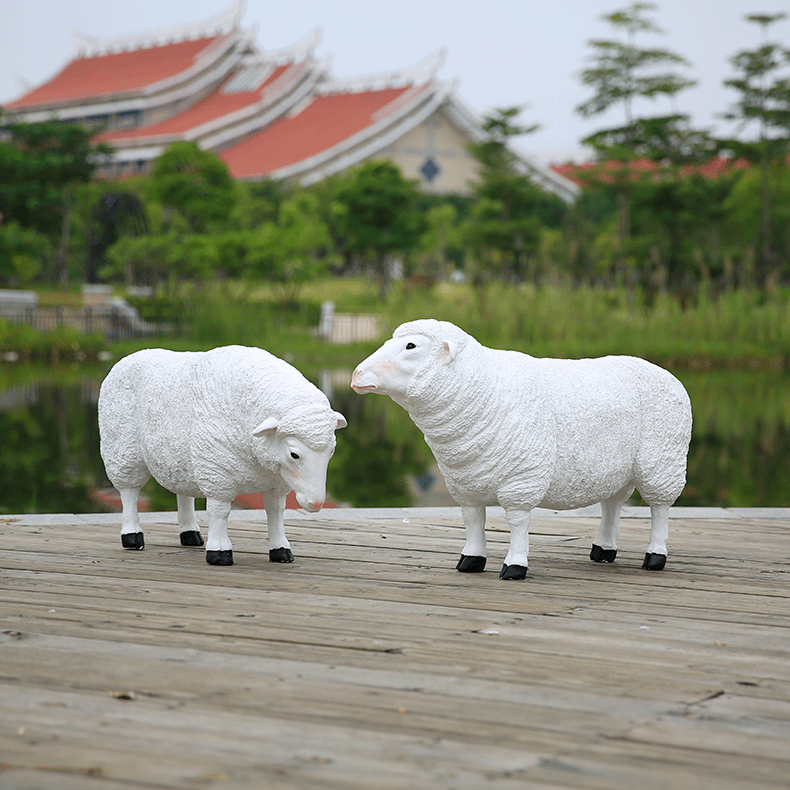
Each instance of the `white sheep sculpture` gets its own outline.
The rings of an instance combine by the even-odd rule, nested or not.
[[[121,538],[124,548],[144,549],[144,539],[137,508],[140,489],[152,475],[163,486],[177,495],[180,542],[187,547],[204,545],[195,514],[194,497],[207,497],[208,533],[205,558],[210,565],[233,565],[232,545],[226,530],[232,501],[240,494],[264,493],[271,562],[293,562],[293,554],[285,534],[283,516],[286,494],[293,489],[300,507],[315,513],[325,502],[327,465],[335,449],[335,430],[347,426],[343,414],[333,411],[325,395],[288,363],[259,348],[228,346],[205,352],[175,352],[158,349],[143,350],[127,356],[114,365],[101,386],[98,406],[100,449],[108,477],[120,493],[123,508]]]
[[[355,369],[351,384],[357,393],[375,392],[388,395],[405,409],[424,434],[454,499],[461,505],[467,540],[456,569],[462,572],[481,572],[486,565],[485,505],[497,502],[504,507],[511,535],[509,550],[499,577],[506,579],[524,579],[527,573],[530,513],[537,506],[564,511],[601,502],[602,520],[589,557],[598,563],[615,561],[621,507],[636,487],[651,509],[651,536],[642,567],[648,570],[663,570],[667,557],[668,511],[684,487],[692,421],[690,401],[682,384],[667,371],[644,360],[626,356],[576,360],[535,358],[523,353],[487,348],[452,323],[428,319],[403,323],[383,345]]]

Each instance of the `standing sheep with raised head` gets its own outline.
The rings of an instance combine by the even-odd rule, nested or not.
[[[511,534],[510,547],[499,577],[522,580],[527,573],[530,513],[537,506],[562,510],[602,503],[602,520],[589,557],[596,562],[615,560],[621,506],[637,488],[651,510],[651,536],[642,568],[660,571],[666,563],[669,509],[684,488],[692,419],[689,398],[681,383],[666,370],[635,357],[619,356],[579,360],[540,359],[519,352],[489,349],[451,323],[427,319],[401,324],[390,339],[355,369],[351,385],[357,393],[377,392],[388,396],[405,408],[425,436],[454,499],[461,505],[467,541],[456,569],[466,572],[482,572],[486,562],[485,507],[495,501],[504,507]]]
[[[145,546],[137,506],[140,489],[151,476],[177,496],[181,545],[200,546],[204,544],[195,516],[194,497],[206,497],[209,526],[205,557],[211,565],[233,565],[232,546],[226,530],[232,501],[240,494],[263,493],[267,517],[270,561],[291,562],[294,558],[284,531],[283,514],[286,494],[293,489],[302,508],[315,513],[325,502],[327,465],[335,449],[335,430],[346,426],[345,417],[332,409],[325,395],[289,364],[261,349],[230,345],[207,352],[176,352],[154,349],[137,352],[116,363],[101,386],[98,407],[101,451],[108,477],[120,493],[123,508],[121,537],[124,548],[141,549]]]

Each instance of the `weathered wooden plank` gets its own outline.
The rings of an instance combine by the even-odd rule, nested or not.
[[[531,577],[523,583],[502,583],[494,572],[468,576],[452,571],[464,534],[454,519],[428,513],[359,518],[347,512],[290,519],[288,532],[298,557],[290,567],[268,564],[264,522],[246,515],[230,525],[239,563],[232,568],[208,568],[200,551],[178,547],[174,514],[144,516],[147,548],[139,553],[121,550],[113,517],[69,516],[0,519],[0,784],[34,778],[41,787],[69,787],[73,769],[103,790],[127,787],[190,787],[213,784],[227,788],[509,787],[630,788],[650,777],[650,787],[784,787],[789,768],[786,750],[790,704],[787,649],[790,621],[785,550],[790,522],[774,519],[676,520],[670,531],[670,564],[663,574],[648,574],[639,568],[648,530],[645,519],[624,519],[619,557],[613,566],[594,565],[586,558],[597,521],[581,517],[534,520]],[[507,549],[507,527],[501,518],[489,521],[492,571]],[[135,700],[113,698],[117,691],[134,691]]]

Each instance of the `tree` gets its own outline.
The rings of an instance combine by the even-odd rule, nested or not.
[[[170,267],[170,258],[175,245],[175,240],[171,235],[153,234],[142,234],[137,236],[122,235],[105,250],[105,264],[96,272],[103,280],[121,279],[128,286],[141,283],[146,283],[153,287],[166,276]]]
[[[457,266],[463,262],[463,241],[458,220],[458,211],[451,202],[443,202],[430,208],[425,213],[426,225],[425,230],[420,239],[420,248],[423,260],[421,265],[430,273],[441,279],[447,277],[449,265]]]
[[[10,222],[0,222],[0,281],[4,284],[15,284],[24,285],[32,281],[36,277],[51,253],[51,246],[47,237],[32,228],[25,228],[15,221]]]
[[[758,279],[763,282],[775,265],[771,239],[771,173],[786,168],[790,142],[790,80],[785,67],[790,57],[790,51],[767,39],[769,26],[788,17],[784,12],[772,15],[748,15],[745,19],[761,26],[763,33],[763,43],[757,49],[740,51],[729,59],[736,72],[736,77],[725,80],[724,84],[738,92],[739,98],[722,117],[737,123],[737,130],[741,132],[748,127],[757,126],[757,138],[751,141],[733,140],[727,141],[735,154],[744,158],[751,163],[759,165],[761,177],[761,217]]]
[[[591,86],[595,91],[592,97],[576,108],[583,117],[597,116],[614,106],[622,105],[625,118],[625,130],[634,125],[634,101],[638,99],[653,99],[657,97],[671,97],[696,83],[670,70],[655,70],[667,67],[689,65],[686,59],[668,50],[653,48],[637,48],[636,33],[651,33],[660,34],[665,32],[644,14],[657,8],[655,4],[638,2],[627,8],[603,15],[602,19],[624,33],[625,40],[591,40],[587,43],[592,47],[594,64],[581,72],[581,83]],[[584,141],[593,144],[596,135]]]
[[[107,248],[121,237],[127,235],[137,236],[149,232],[145,207],[135,194],[108,189],[98,200],[92,211],[86,227],[87,245],[86,280],[89,284],[97,282],[98,270],[104,265]],[[127,285],[133,285],[133,280],[127,279]],[[133,271],[129,270],[128,275],[133,277]]]
[[[518,159],[509,146],[513,138],[536,131],[539,125],[523,126],[517,123],[522,107],[509,107],[496,110],[483,119],[482,129],[485,139],[467,146],[478,164],[478,177],[473,186],[476,203],[472,211],[472,218],[466,225],[467,239],[480,258],[487,258],[490,266],[495,261],[501,262],[508,274],[520,278],[525,275],[525,257],[536,249],[542,225],[541,216],[548,218],[551,213],[561,216],[565,209],[562,201],[541,191],[518,166]]]
[[[631,231],[631,198],[635,182],[641,175],[630,163],[641,157],[676,165],[688,161],[700,161],[715,148],[707,133],[695,131],[690,127],[687,116],[676,114],[645,119],[636,117],[634,105],[637,100],[673,97],[696,82],[677,73],[676,68],[690,65],[686,59],[666,49],[637,47],[636,34],[660,34],[665,32],[645,14],[656,9],[656,4],[638,2],[600,17],[623,35],[621,39],[590,40],[593,64],[581,72],[581,82],[593,88],[594,95],[575,109],[585,118],[599,115],[614,107],[622,107],[625,124],[596,132],[582,141],[595,149],[599,162],[620,163],[619,167],[594,170],[587,174],[587,183],[598,189],[613,191],[617,197],[618,215],[616,235],[615,266],[619,275],[623,276],[628,242]]]
[[[93,133],[75,124],[57,121],[30,124],[0,119],[0,123],[7,135],[7,139],[0,143],[0,213],[6,222],[16,221],[23,227],[30,228],[47,237],[55,250],[55,264],[51,274],[53,282],[63,281],[66,276],[67,252],[69,247],[76,186],[89,182],[104,157],[112,151],[107,146],[92,144]]]
[[[763,174],[759,168],[752,169],[741,172],[727,198],[725,206],[728,228],[732,235],[732,242],[735,249],[748,251],[754,244],[754,239],[761,239],[765,230],[763,212]],[[780,260],[790,261],[790,167],[778,167],[771,174],[770,185],[771,189],[770,202],[770,248],[774,257],[774,266],[776,271]],[[759,256],[751,256],[747,253],[741,257],[748,263],[755,267],[759,261]],[[742,282],[759,272],[754,271],[744,271],[741,275]]]
[[[330,245],[330,238],[327,228],[318,215],[317,201],[314,195],[303,191],[284,201],[281,205],[277,222],[267,222],[253,236],[245,259],[251,272],[277,283],[283,288],[287,300],[295,303],[301,285],[323,274],[328,266],[328,252]]]
[[[378,275],[380,299],[386,297],[389,281],[389,258],[396,253],[408,254],[417,244],[422,225],[422,218],[416,209],[419,194],[415,183],[404,178],[398,167],[389,161],[367,161],[336,181],[335,199],[342,207],[342,212],[338,212],[337,220],[345,234],[347,249],[352,253],[372,257]]]
[[[154,164],[151,179],[154,195],[166,206],[179,212],[186,220],[191,231],[198,233],[205,232],[213,224],[227,220],[233,210],[235,191],[235,183],[224,162],[213,153],[201,150],[194,142],[179,141],[170,145]]]

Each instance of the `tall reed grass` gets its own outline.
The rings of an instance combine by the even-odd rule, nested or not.
[[[713,300],[701,299],[697,305],[684,307],[669,294],[659,294],[648,306],[640,296],[624,289],[581,287],[574,289],[552,286],[490,284],[481,293],[465,286],[438,285],[434,290],[417,293],[402,291],[387,304],[386,318],[390,327],[414,318],[431,317],[453,321],[487,345],[513,348],[537,356],[578,357],[611,354],[631,354],[659,360],[674,360],[693,367],[742,365],[781,367],[790,361],[790,291],[777,291],[767,296],[757,291],[733,291]]]
[[[620,288],[517,285],[493,282],[479,289],[466,284],[442,283],[429,288],[410,289],[407,284],[394,284],[386,301],[379,301],[375,287],[363,278],[319,280],[304,287],[299,303],[283,303],[265,284],[252,289],[239,283],[210,286],[184,296],[182,304],[183,334],[180,339],[161,339],[173,348],[204,348],[233,343],[263,346],[278,355],[308,358],[316,362],[342,359],[349,364],[374,348],[403,321],[429,317],[451,321],[492,347],[511,348],[535,355],[571,358],[629,353],[682,369],[749,367],[784,369],[790,367],[790,290],[761,291],[742,289],[725,293],[714,299],[700,297],[696,304],[684,306],[670,294],[652,295],[648,303],[639,292]],[[327,345],[317,334],[321,301],[334,301],[336,312],[361,312],[379,314],[383,335],[376,341],[340,347]],[[153,344],[150,339],[137,345]]]

